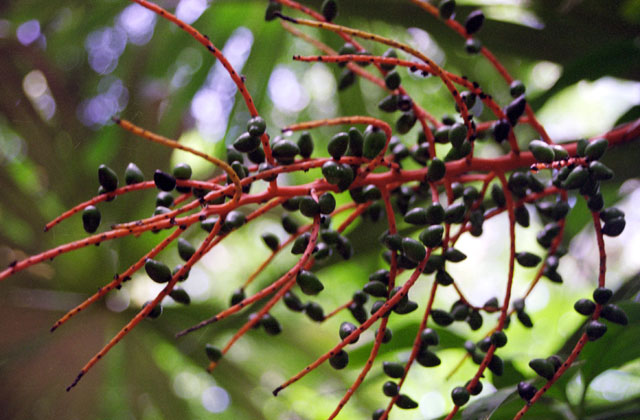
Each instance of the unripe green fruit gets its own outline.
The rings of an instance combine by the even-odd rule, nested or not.
[[[520,96],[524,94],[526,89],[522,81],[518,80],[513,80],[510,85],[510,95],[514,98]]]
[[[394,70],[392,70],[387,73],[384,80],[385,82],[386,87],[390,90],[394,90],[398,88],[399,87],[401,82],[401,78],[398,72]]]
[[[227,159],[226,157],[227,163],[231,164],[236,161],[241,162],[243,161],[243,157],[241,153],[233,148],[234,147],[227,147],[226,151],[227,153]]]
[[[115,172],[110,168],[103,164],[98,167],[98,178],[100,186],[102,186],[106,192],[110,192],[115,190],[118,186],[118,178]]]
[[[180,256],[184,261],[188,261],[193,255],[196,251],[193,245],[185,239],[183,238],[178,238],[178,252]]]
[[[488,367],[495,375],[500,376],[503,374],[504,368],[504,363],[502,359],[498,356],[494,354],[491,360],[488,365]]]
[[[449,125],[444,125],[435,130],[434,134],[434,138],[437,143],[446,143],[449,141],[448,139],[450,127]]]
[[[335,209],[336,205],[336,201],[334,197],[329,191],[319,196],[318,201],[319,210],[321,214],[328,214],[332,213]]]
[[[465,49],[467,53],[472,54],[477,54],[481,51],[482,47],[482,44],[480,40],[476,38],[468,38],[465,42]]]
[[[624,326],[628,324],[628,317],[622,309],[616,305],[611,304],[607,304],[602,307],[601,316],[607,320]]]
[[[156,206],[160,206],[168,208],[172,206],[174,202],[174,198],[172,194],[168,192],[162,191],[157,194],[156,199]]]
[[[396,400],[395,405],[396,403],[396,406],[402,409],[413,409],[418,407],[418,403],[405,394],[400,394]]]
[[[555,369],[553,364],[547,360],[538,358],[539,359],[533,359],[529,362],[529,366],[540,376],[548,380],[549,380],[553,377],[555,373]]]
[[[431,316],[435,323],[441,326],[445,326],[445,327],[453,323],[454,319],[449,313],[443,310],[436,309],[432,309],[431,314]]]
[[[354,303],[348,307],[349,310],[356,321],[361,324],[365,322],[367,320],[368,316],[366,310],[362,304],[356,304]]]
[[[101,218],[101,214],[99,210],[94,206],[91,205],[86,207],[83,211],[82,216],[83,226],[84,230],[88,233],[92,233],[96,232],[100,224]]]
[[[304,293],[308,295],[316,295],[321,292],[324,288],[323,284],[320,281],[315,274],[309,271],[305,270],[301,270],[298,274],[296,280],[302,291]]]
[[[440,203],[430,203],[426,208],[426,223],[432,225],[437,225],[441,223],[444,219],[445,212],[444,209]]]
[[[440,366],[441,362],[440,358],[433,352],[424,347],[425,348],[421,348],[416,356],[416,360],[421,366],[426,367],[431,367]]]
[[[176,288],[169,292],[169,296],[175,301],[182,304],[186,305],[190,304],[190,297],[186,291],[184,289],[180,288]]]
[[[529,227],[530,223],[530,216],[528,211],[524,205],[522,205],[515,208],[514,213],[515,219],[518,224],[523,227]]]
[[[518,393],[523,400],[527,401],[531,400],[534,397],[537,392],[537,389],[531,384],[523,381],[518,384],[517,389]]]
[[[192,171],[191,166],[185,163],[180,163],[173,167],[173,176],[177,179],[186,180],[191,178],[192,174]]]
[[[305,306],[304,311],[307,316],[312,320],[318,322],[322,322],[325,318],[323,309],[320,305],[315,302],[308,302]]]
[[[260,236],[264,242],[270,250],[275,251],[279,248],[280,243],[279,239],[275,234],[271,233],[264,233]]]
[[[273,20],[277,17],[277,13],[281,12],[282,10],[282,4],[272,0],[270,0],[267,6],[265,13],[265,21],[269,21]]]
[[[363,155],[364,139],[362,134],[356,127],[352,127],[348,130],[349,140],[349,147],[347,151],[347,155],[350,156],[360,157]]]
[[[157,305],[153,307],[149,313],[148,312],[147,317],[151,319],[155,319],[159,317],[162,313],[163,309],[162,305],[158,303]],[[146,301],[142,306],[143,308],[150,304],[151,304],[152,301]]]
[[[496,184],[493,184],[491,190],[491,196],[493,200],[498,208],[504,207],[506,204],[506,199],[503,190],[500,185]]]
[[[388,376],[392,378],[401,378],[404,374],[404,366],[400,363],[388,362],[384,361],[386,362],[383,362],[383,372]]]
[[[396,131],[400,134],[404,134],[408,133],[415,124],[418,119],[412,109],[408,111],[403,113],[401,117],[396,121]]]
[[[602,163],[598,161],[592,161],[589,165],[589,171],[592,177],[596,180],[608,180],[614,177],[614,173],[612,170]]]
[[[501,143],[508,138],[511,129],[511,125],[507,121],[503,120],[499,120],[494,123],[492,127],[492,133],[494,138],[496,142]]]
[[[549,163],[553,162],[555,158],[555,154],[553,148],[549,145],[543,141],[539,140],[534,140],[529,143],[529,149],[532,153],[537,161],[544,163]]]
[[[297,312],[302,312],[306,306],[302,302],[297,295],[290,291],[289,291],[284,294],[283,300],[288,309]]]
[[[305,216],[313,218],[320,213],[320,207],[317,201],[313,197],[309,196],[301,197],[299,204],[300,208],[300,212]]]
[[[446,170],[446,166],[444,162],[438,158],[434,157],[431,161],[427,171],[426,180],[430,182],[435,182],[441,180],[445,176]]]
[[[438,345],[439,343],[439,337],[437,333],[434,329],[430,328],[426,328],[421,332],[420,339],[421,343],[426,346],[433,345]]]
[[[322,4],[321,9],[322,14],[327,22],[331,22],[337,15],[338,11],[337,0],[324,0]]]
[[[312,154],[314,147],[313,139],[310,133],[306,131],[303,131],[300,136],[297,142],[297,147],[298,145],[300,155],[305,159],[309,158]]]
[[[363,154],[364,157],[370,159],[374,158],[383,150],[387,140],[386,134],[380,129],[374,126],[368,126],[364,133]]]
[[[601,322],[596,320],[592,320],[587,323],[586,329],[586,333],[590,341],[595,341],[601,337],[605,334],[607,330],[607,326]]]
[[[175,188],[176,184],[176,179],[171,175],[165,172],[158,170],[154,171],[154,182],[157,188],[163,191],[171,191]]]
[[[339,335],[342,340],[343,340],[355,331],[357,330],[357,327],[353,324],[349,322],[343,322],[340,327],[339,330]],[[357,336],[348,343],[351,344],[358,342],[359,336]]]
[[[348,69],[343,70],[343,71],[339,77],[338,84],[337,89],[338,87],[338,91],[341,91],[346,89],[352,85],[353,85],[356,79],[356,76],[354,72],[349,69]]]
[[[334,160],[338,160],[344,155],[348,147],[349,143],[349,135],[345,132],[340,132],[333,136],[330,140],[328,144],[328,151]]]
[[[148,258],[145,263],[145,270],[148,276],[154,281],[158,283],[166,283],[170,281],[172,277],[172,273],[168,266],[167,266],[161,262]]]
[[[261,142],[259,136],[254,136],[247,132],[244,132],[234,141],[233,146],[237,151],[244,153],[248,153],[253,151],[258,148]]]
[[[311,236],[309,232],[306,232],[301,235],[295,240],[291,250],[291,253],[295,255],[299,255],[304,253],[308,245]]]
[[[378,200],[382,198],[382,196],[381,192],[378,187],[372,184],[373,185],[368,185],[364,187],[362,191],[363,197],[366,203],[366,201],[374,201]]]
[[[590,300],[586,299],[579,299],[574,305],[574,309],[579,313],[582,315],[588,316],[592,314],[594,311],[596,306],[594,302]]]
[[[517,317],[521,324],[526,327],[528,328],[532,328],[533,327],[533,323],[530,317],[526,312],[522,311],[518,311],[517,313]]]
[[[613,237],[618,236],[622,233],[625,227],[626,223],[625,218],[614,218],[606,222],[602,228],[602,234]]]
[[[502,331],[494,331],[494,332],[491,336],[491,343],[498,348],[503,347],[507,344],[507,338],[506,334]]]
[[[388,292],[387,291],[387,286],[383,282],[376,280],[370,281],[363,286],[363,291],[369,295],[376,297],[386,297]]]
[[[423,208],[418,207],[408,211],[404,216],[404,221],[410,224],[417,225],[427,225],[427,210]]]
[[[467,320],[467,322],[472,330],[475,331],[481,328],[483,323],[483,319],[482,316],[478,310],[474,310],[472,311],[471,311]]]
[[[232,210],[234,211],[229,212],[226,217],[224,223],[222,227],[222,231],[230,231],[238,228],[242,226],[246,221],[246,216],[241,212],[236,210]]]
[[[456,406],[461,406],[467,403],[470,397],[470,395],[467,389],[463,387],[457,387],[452,390],[451,395],[453,401]]]
[[[247,296],[245,293],[243,288],[239,288],[239,289],[234,290],[232,294],[231,293],[231,298],[230,300],[231,306],[236,305],[244,300]]]
[[[336,185],[340,182],[341,178],[341,169],[340,164],[334,161],[328,161],[322,165],[322,173],[325,178],[329,184]]]
[[[448,139],[454,148],[459,148],[467,137],[467,128],[463,123],[456,122],[450,127],[448,134]]]
[[[611,298],[613,294],[613,293],[610,289],[603,287],[599,287],[594,290],[593,295],[594,301],[599,304],[603,305],[607,303]]]
[[[450,313],[455,321],[462,321],[466,319],[469,313],[469,306],[465,303],[459,300],[455,302],[452,306]]]
[[[442,225],[432,225],[422,231],[419,236],[420,241],[427,247],[432,248],[439,246],[442,242],[442,237],[444,233],[444,229]]]
[[[414,301],[406,300],[396,304],[392,310],[396,313],[400,315],[407,314],[412,312],[418,308],[418,304]]]
[[[382,57],[387,58],[397,58],[397,54],[395,50],[393,48],[389,48],[383,53]],[[390,71],[394,69],[396,65],[392,64],[381,64],[381,68],[386,71]]]
[[[397,395],[399,391],[398,385],[394,382],[392,381],[388,381],[383,384],[383,385],[382,389],[384,394],[385,395],[389,397],[393,397]]]
[[[261,116],[256,116],[252,118],[247,122],[247,130],[250,135],[258,137],[262,135],[266,130],[266,122]]]
[[[265,331],[270,335],[277,335],[281,333],[282,329],[280,324],[277,319],[268,313],[265,313],[262,317],[260,321],[260,325],[264,327]]]
[[[499,303],[496,297],[492,297],[484,303],[483,308],[492,312],[498,310],[499,308]]]
[[[340,236],[336,245],[336,250],[344,260],[349,260],[353,255],[353,247],[350,241],[344,236]]]
[[[465,21],[464,25],[467,33],[469,35],[473,34],[479,31],[483,23],[485,18],[483,12],[480,10],[475,10],[469,14]]]
[[[583,186],[587,181],[589,177],[589,173],[587,169],[581,166],[577,166],[571,171],[565,180],[562,184],[562,187],[566,189],[577,189]]]
[[[521,266],[526,267],[534,267],[541,262],[541,258],[533,253],[525,252],[520,252],[516,254],[516,259]]]
[[[525,111],[526,105],[526,100],[523,94],[515,99],[506,107],[504,111],[511,125],[515,126],[519,119]]]
[[[297,222],[295,221],[291,215],[285,214],[282,217],[281,221],[283,228],[287,233],[291,234],[295,234],[298,230],[299,226]]]
[[[220,360],[222,358],[223,354],[220,349],[210,344],[206,344],[205,347],[205,351],[208,358],[211,362],[216,362]]]
[[[144,177],[142,172],[138,166],[134,163],[129,163],[125,171],[125,183],[128,185],[139,183],[144,181]]]
[[[453,15],[454,14],[456,5],[455,0],[442,0],[439,4],[439,13],[441,18],[445,20],[450,19]]]
[[[348,353],[343,349],[333,356],[329,358],[329,362],[331,366],[335,369],[339,370],[345,368],[348,364],[349,360]]]
[[[607,139],[603,138],[598,139],[594,140],[587,145],[584,150],[585,157],[589,160],[598,160],[603,156],[607,149],[609,144]]]
[[[422,261],[426,256],[426,251],[423,245],[419,242],[411,238],[404,238],[402,242],[403,250],[405,255],[412,261],[418,263]]]
[[[464,216],[466,211],[466,206],[462,203],[451,204],[445,211],[444,218],[445,223],[460,223],[464,220]]]

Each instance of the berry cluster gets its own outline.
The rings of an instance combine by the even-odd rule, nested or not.
[[[225,172],[208,180],[193,180],[190,166],[178,163],[170,173],[157,169],[149,181],[133,162],[126,169],[122,187],[115,172],[104,164],[98,168],[99,195],[61,215],[46,226],[45,231],[81,211],[84,229],[90,236],[13,263],[0,274],[0,281],[30,266],[82,247],[130,235],[167,230],[172,232],[124,272],[54,324],[54,329],[144,268],[148,277],[165,286],[82,370],[70,388],[121,339],[143,319],[160,317],[163,300],[167,297],[187,306],[191,298],[178,284],[188,279],[190,268],[230,234],[270,211],[281,211],[282,228],[290,236],[282,243],[274,233],[264,232],[261,238],[272,254],[245,283],[232,294],[229,308],[180,333],[178,337],[230,316],[266,299],[222,349],[209,344],[205,348],[211,372],[238,339],[252,328],[263,328],[268,335],[278,335],[283,327],[270,310],[278,303],[319,323],[335,315],[345,317],[338,330],[339,343],[273,391],[274,396],[328,360],[333,369],[344,369],[349,363],[348,346],[357,342],[364,331],[374,329],[375,338],[367,363],[330,418],[335,417],[374,366],[390,378],[382,387],[387,406],[374,411],[372,419],[386,419],[392,408],[413,409],[419,404],[401,389],[413,362],[425,368],[440,366],[438,329],[465,322],[471,330],[481,329],[488,314],[498,313],[498,320],[480,341],[464,343],[469,358],[478,366],[476,374],[450,392],[454,407],[447,419],[482,390],[485,369],[501,376],[504,361],[495,353],[508,344],[507,329],[513,314],[524,327],[533,328],[533,321],[525,310],[525,300],[543,276],[555,284],[564,282],[557,269],[565,252],[562,245],[569,193],[584,197],[592,214],[600,255],[601,268],[593,298],[576,301],[575,310],[589,318],[582,338],[565,361],[556,355],[530,360],[530,368],[548,382],[539,390],[531,383],[521,382],[516,390],[526,402],[516,418],[520,418],[575,361],[586,342],[599,339],[608,329],[602,319],[623,325],[629,322],[623,310],[608,302],[613,292],[606,288],[604,236],[618,236],[625,227],[624,213],[614,207],[606,208],[599,184],[613,177],[613,172],[599,161],[609,147],[633,139],[640,131],[639,124],[620,127],[595,139],[560,145],[551,140],[527,103],[524,84],[514,79],[476,37],[486,20],[480,9],[469,14],[462,24],[457,21],[455,0],[443,0],[436,6],[424,0],[411,0],[417,7],[442,20],[465,39],[464,47],[469,54],[483,54],[496,68],[510,87],[511,102],[502,107],[476,83],[442,68],[424,54],[398,41],[332,23],[339,13],[336,0],[325,0],[319,13],[291,0],[269,0],[265,20],[279,20],[284,29],[316,46],[324,55],[293,57],[297,61],[333,63],[345,68],[337,86],[346,90],[360,76],[388,92],[377,105],[382,112],[400,114],[394,126],[371,116],[351,116],[295,124],[281,129],[283,136],[269,136],[265,120],[258,114],[243,80],[206,36],[148,0],[132,0],[182,28],[220,60],[233,79],[251,114],[244,132],[228,147],[225,160],[212,157],[117,118],[113,122],[146,140],[196,154]],[[468,257],[455,246],[462,235],[482,236],[484,222],[501,214],[508,214],[510,251],[506,292],[477,307],[464,297],[461,283],[449,271]],[[315,269],[328,259],[348,260],[357,252],[344,230],[356,223],[387,223],[379,244],[386,265],[371,273],[360,289],[346,291],[345,303],[328,314],[317,300],[303,301],[298,292],[315,300],[326,287]],[[142,220],[119,224],[101,232],[98,205],[119,195],[157,188],[154,214]],[[451,94],[457,115],[436,118],[414,101],[402,85],[403,70],[439,78]],[[378,361],[379,346],[394,341],[389,320],[420,309],[424,314],[407,362]],[[298,262],[276,281],[248,296],[250,282],[284,249],[299,257]],[[516,225],[528,229],[532,211],[546,223],[536,238],[546,252],[543,256],[515,247]],[[517,299],[512,299],[515,264],[538,271],[528,290]],[[344,42],[337,52],[294,27],[308,26],[336,33]],[[474,156],[477,141],[489,136],[509,150],[502,156],[490,160]],[[304,185],[285,185],[278,175],[318,169],[322,176]],[[528,141],[528,151],[520,149],[514,126],[528,123],[540,138]],[[322,126],[348,126],[329,139],[321,151],[312,129]],[[444,287],[454,288],[459,298],[447,309],[434,307],[436,293]],[[418,280],[432,284],[428,302],[411,301],[409,291]],[[175,242],[183,263],[171,269],[159,254]],[[198,225],[207,235],[196,247],[181,235]],[[388,46],[380,56],[365,49],[356,39],[360,38]],[[422,128],[413,146],[396,137],[407,133],[417,124]],[[283,7],[308,15],[310,19],[286,15]],[[266,183],[266,190],[252,194],[251,186],[258,182]],[[348,204],[337,206],[336,196],[349,196]],[[338,227],[331,221],[334,215],[347,215]],[[298,224],[297,211],[306,218],[306,224]],[[399,50],[416,60],[399,58]],[[550,172],[548,177],[538,176],[539,171]]]

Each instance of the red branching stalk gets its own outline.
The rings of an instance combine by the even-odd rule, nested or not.
[[[149,218],[114,225],[110,230],[87,237],[12,263],[0,273],[0,281],[31,266],[74,250],[121,237],[168,229],[175,229],[141,258],[54,324],[53,330],[127,280],[192,226],[210,217],[217,217],[216,223],[194,253],[149,304],[145,305],[81,370],[69,390],[116,344],[170,294],[179,280],[184,279],[190,268],[233,232],[223,228],[230,213],[241,209],[248,213],[243,223],[250,223],[294,197],[310,197],[317,203],[322,193],[346,191],[322,177],[302,185],[281,185],[278,175],[318,169],[331,161],[352,169],[355,175],[346,189],[353,192],[362,187],[376,186],[385,210],[389,236],[398,234],[396,217],[400,216],[391,199],[400,187],[439,204],[442,191],[446,194],[445,207],[455,203],[454,183],[479,185],[478,198],[467,204],[458,229],[454,232],[452,223],[444,223],[442,243],[428,247],[414,261],[412,274],[392,297],[397,275],[407,268],[400,263],[404,251],[390,248],[388,280],[385,303],[344,339],[273,391],[276,395],[335,355],[380,320],[368,359],[357,377],[328,418],[335,418],[363,382],[373,366],[384,338],[391,311],[408,293],[425,269],[433,251],[452,249],[463,234],[473,231],[471,212],[483,210],[489,184],[497,179],[504,196],[503,204],[482,213],[484,220],[508,212],[510,245],[506,287],[500,307],[473,306],[465,296],[462,283],[454,280],[452,284],[461,302],[475,311],[500,312],[498,322],[486,335],[502,330],[514,309],[510,309],[516,258],[515,239],[516,208],[554,195],[567,202],[567,189],[551,186],[518,196],[512,195],[507,178],[510,173],[522,169],[536,171],[589,166],[589,159],[578,156],[577,143],[560,145],[570,156],[550,163],[539,163],[531,152],[520,151],[514,131],[510,127],[508,137],[510,153],[491,159],[474,157],[475,140],[478,133],[492,129],[496,122],[506,120],[505,111],[476,83],[443,69],[425,55],[405,44],[367,32],[327,22],[323,15],[292,0],[276,0],[281,4],[310,16],[313,20],[294,18],[277,13],[283,28],[327,54],[309,57],[293,56],[294,60],[306,62],[344,63],[350,71],[395,95],[409,95],[403,87],[387,88],[384,80],[361,68],[357,63],[372,63],[384,78],[389,65],[399,66],[439,77],[449,92],[467,129],[466,139],[471,143],[471,151],[464,158],[445,162],[442,175],[432,179],[429,174],[436,156],[436,142],[432,131],[444,125],[412,99],[411,108],[428,141],[429,162],[416,169],[404,169],[395,148],[389,153],[394,129],[386,122],[369,116],[349,116],[297,123],[281,129],[285,134],[324,126],[365,125],[376,127],[385,133],[385,144],[377,155],[370,159],[357,156],[313,157],[278,163],[266,133],[259,135],[268,168],[251,164],[243,177],[228,163],[118,118],[113,120],[125,130],[160,145],[189,152],[206,160],[224,172],[206,181],[176,180],[179,187],[197,188],[205,192],[199,198],[189,191],[178,197],[169,211]],[[263,299],[270,298],[235,334],[221,351],[222,356],[270,311],[295,285],[298,272],[313,269],[322,220],[320,214],[314,214],[311,222],[293,231],[285,242],[272,248],[272,252],[243,283],[242,292],[271,264],[276,255],[303,235],[310,238],[299,261],[277,280],[219,313],[177,334],[181,336],[226,318]],[[373,55],[338,55],[334,49],[293,27],[290,23],[332,31],[353,45],[358,52],[366,51],[354,38],[360,38],[397,48],[417,58],[420,62]],[[166,10],[146,0],[132,0],[178,26],[210,51],[222,64],[236,85],[252,117],[259,115],[243,79],[207,37]],[[153,188],[154,182],[144,181],[101,194],[66,211],[45,226],[45,231],[87,208],[117,196]],[[427,326],[440,284],[432,279],[431,292],[407,362],[397,387],[400,391],[420,349],[420,334]],[[336,231],[339,235],[358,222],[372,206],[372,200],[358,201],[327,212],[333,215],[350,212]],[[554,375],[516,415],[518,420],[575,361],[587,341],[587,335],[583,334],[571,354]],[[457,88],[464,89],[478,96],[495,116],[495,121],[475,122]],[[604,133],[611,147],[640,137],[639,120]],[[600,258],[598,286],[605,287],[606,255],[599,212],[592,212]],[[474,390],[495,355],[496,345],[491,345],[465,389]],[[517,123],[530,124],[548,145],[553,143],[528,105]],[[485,46],[480,51],[508,84],[514,79]],[[562,242],[565,221],[558,220],[559,233],[548,246],[547,256],[554,255]],[[321,321],[336,316],[356,303],[355,295],[325,316]],[[544,274],[546,260],[541,265],[522,298],[527,298]],[[451,18],[444,23],[466,39],[470,37],[464,26]],[[437,8],[423,0],[411,1],[435,17],[440,16]],[[268,190],[251,194],[248,189],[255,181],[269,182]],[[386,419],[398,398],[392,397],[380,418]],[[460,408],[457,404],[446,418],[451,420]],[[601,305],[597,305],[592,320],[600,318]],[[212,371],[219,361],[209,363],[208,370]]]

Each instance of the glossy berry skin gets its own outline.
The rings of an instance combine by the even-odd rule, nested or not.
[[[101,218],[101,214],[98,209],[94,206],[87,206],[83,211],[82,217],[84,230],[88,233],[92,233],[96,232],[100,224]]]

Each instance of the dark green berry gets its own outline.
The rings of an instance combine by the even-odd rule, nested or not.
[[[260,325],[265,329],[265,332],[270,335],[277,335],[281,333],[282,329],[280,324],[275,317],[268,313],[267,313],[262,316],[260,321]]]
[[[416,360],[421,366],[426,367],[431,367],[440,366],[441,362],[440,358],[432,351],[425,347],[421,347],[418,352],[416,356]]]
[[[399,74],[396,70],[392,70],[387,73],[384,80],[385,82],[386,87],[390,90],[394,90],[398,88],[399,87],[401,82],[401,78]]]
[[[526,105],[526,100],[524,95],[521,95],[513,100],[505,109],[504,111],[511,125],[515,126],[519,119],[525,111]]]
[[[586,329],[586,333],[590,341],[595,341],[601,337],[605,334],[607,330],[607,326],[603,323],[597,320],[592,320],[587,323]]]
[[[349,135],[345,132],[340,132],[333,136],[330,140],[328,144],[328,151],[332,158],[336,160],[340,159],[345,153],[349,145]]]
[[[482,47],[482,44],[480,40],[476,38],[468,38],[465,42],[465,51],[470,54],[477,54],[481,51]]]
[[[129,163],[125,171],[125,183],[128,185],[139,183],[144,181],[144,176],[142,172],[138,166],[134,163]]]
[[[207,356],[210,361],[215,362],[219,361],[222,357],[223,355],[220,349],[210,344],[206,344],[205,347],[205,351]]]
[[[297,276],[297,282],[301,289],[304,294],[311,295],[316,295],[324,289],[323,285],[315,274],[309,271],[305,270],[301,270]]]
[[[291,253],[295,255],[299,255],[304,253],[308,245],[311,236],[309,232],[306,232],[301,235],[295,240],[291,250]]]
[[[410,238],[404,238],[402,241],[403,250],[405,255],[412,261],[418,263],[422,261],[426,256],[426,251],[424,247],[421,243],[414,239]]]
[[[169,295],[172,299],[178,303],[180,303],[186,305],[190,304],[190,297],[189,295],[184,289],[180,288],[174,288],[169,294]]]
[[[189,164],[184,163],[180,163],[173,167],[173,176],[177,179],[186,180],[191,178],[192,174],[192,169]]]
[[[88,233],[92,233],[96,232],[100,224],[101,218],[101,214],[99,210],[94,206],[91,205],[86,207],[83,211],[82,216],[83,226],[84,230]]]
[[[498,356],[494,354],[488,365],[488,367],[492,373],[493,373],[498,376],[502,376],[504,369],[504,363],[502,359]]]
[[[459,148],[467,137],[467,128],[463,123],[456,122],[450,127],[448,134],[448,139],[454,148]]]
[[[602,305],[606,304],[611,298],[613,296],[613,292],[609,289],[604,287],[599,287],[594,290],[593,295],[594,301],[599,304]]]
[[[526,312],[522,311],[518,311],[517,313],[517,317],[521,324],[526,327],[528,328],[532,328],[533,327],[533,323],[530,317]]]
[[[392,378],[401,378],[404,374],[404,366],[400,363],[388,362],[384,361],[386,362],[383,362],[383,372],[388,376]]]
[[[255,116],[250,119],[247,124],[247,130],[250,135],[258,137],[262,135],[266,130],[266,123],[263,118],[259,116]]]
[[[490,339],[491,339],[491,343],[498,348],[503,347],[505,346],[507,342],[507,338],[506,334],[502,331],[494,331]]]
[[[454,319],[451,314],[443,310],[436,309],[432,309],[431,314],[431,316],[435,323],[441,326],[447,326],[453,323]]]
[[[628,324],[628,318],[625,312],[621,308],[616,305],[612,304],[607,304],[602,307],[601,316],[607,320],[624,326]]]
[[[188,261],[193,255],[196,251],[194,247],[190,242],[183,238],[178,238],[178,252],[180,256],[184,261]]]
[[[423,345],[427,346],[432,345],[434,346],[439,344],[439,337],[437,333],[434,329],[430,328],[426,328],[421,332],[420,336],[420,340]]]
[[[391,94],[382,99],[378,104],[378,108],[383,111],[386,112],[394,112],[398,110],[398,95],[392,94]]]
[[[164,191],[162,191],[157,194],[156,199],[156,206],[160,206],[168,208],[172,206],[174,202],[174,198],[172,194],[168,192]]]
[[[529,143],[529,149],[532,153],[535,158],[538,162],[546,163],[550,163],[554,161],[555,157],[554,151],[551,146],[543,141],[539,140],[534,140]]]
[[[537,393],[537,389],[531,384],[523,381],[518,384],[517,389],[519,395],[523,400],[528,401],[532,399],[535,395]]]
[[[338,11],[337,0],[324,0],[322,4],[321,9],[322,14],[327,22],[331,22],[337,15]]]
[[[357,330],[357,327],[353,324],[349,322],[343,322],[340,327],[339,330],[339,335],[342,340],[343,340],[355,331]],[[349,343],[350,344],[356,343],[358,341],[359,337],[359,336],[354,337]]]
[[[322,322],[325,318],[323,309],[320,305],[315,302],[308,302],[305,306],[304,311],[307,316],[312,320],[318,322]]]
[[[533,253],[525,252],[520,252],[516,254],[516,259],[521,266],[526,267],[534,267],[541,262],[541,258]]]
[[[469,14],[464,23],[465,29],[468,35],[474,34],[479,31],[483,23],[485,18],[483,12],[480,10],[475,10]]]
[[[363,148],[363,155],[365,158],[372,159],[374,158],[383,150],[387,140],[386,134],[380,129],[374,126],[368,126],[364,133]]]
[[[154,281],[158,283],[166,283],[170,281],[172,277],[172,273],[168,266],[167,266],[161,262],[148,258],[145,263],[145,270],[148,276]]]
[[[271,233],[263,233],[261,236],[262,239],[267,246],[267,247],[273,251],[274,251],[278,250],[280,243],[279,239],[275,234]]]
[[[243,301],[246,297],[246,296],[245,292],[243,288],[239,288],[234,291],[231,296],[230,301],[230,305],[233,306]]]
[[[513,80],[510,85],[510,95],[514,98],[523,95],[525,92],[525,87],[522,81],[518,80]]]
[[[389,397],[393,397],[397,395],[399,391],[398,385],[394,382],[392,381],[388,381],[383,384],[383,385],[382,389],[384,394],[385,395]]]
[[[439,159],[434,157],[431,161],[427,171],[426,180],[430,182],[435,182],[441,180],[445,175],[446,171],[446,167],[444,162]]]
[[[297,142],[300,154],[305,159],[309,158],[312,154],[314,147],[313,139],[310,133],[306,131],[303,131],[300,136]]]
[[[454,14],[456,5],[455,0],[442,0],[439,4],[439,13],[441,18],[445,20],[446,20],[450,19],[453,15]]]
[[[299,205],[300,212],[305,216],[310,217],[314,217],[320,213],[320,208],[318,203],[313,197],[309,196],[304,196],[300,198]]]
[[[176,179],[171,175],[167,173],[157,169],[154,173],[154,182],[157,188],[163,191],[171,191],[175,188],[176,184]]]
[[[598,160],[603,156],[606,151],[609,144],[607,139],[603,138],[598,139],[594,140],[587,145],[584,150],[585,157],[590,160]]]
[[[470,395],[467,389],[463,387],[457,387],[452,390],[451,395],[453,401],[456,406],[461,406],[467,403],[470,397]]]
[[[418,407],[418,403],[405,394],[399,394],[398,397],[395,402],[396,406],[402,409],[413,409]]]
[[[427,247],[432,248],[439,246],[442,242],[442,237],[444,233],[444,229],[442,225],[432,225],[422,231],[419,236],[420,241]]]
[[[272,147],[273,156],[281,163],[291,163],[296,155],[300,153],[300,150],[297,144],[289,140],[282,139],[274,143]]]
[[[586,299],[579,299],[574,305],[574,309],[579,313],[582,315],[588,316],[592,314],[594,311],[596,306],[594,302],[590,300]]]
[[[284,296],[283,300],[288,309],[297,312],[302,312],[305,306],[297,295],[290,291],[287,291]]]
[[[100,186],[102,186],[106,192],[110,192],[115,190],[118,186],[118,178],[115,172],[104,164],[101,164],[98,168],[98,178]]]
[[[162,313],[163,309],[162,305],[158,303],[153,307],[147,315],[147,317],[151,319],[155,319],[159,317]],[[150,304],[151,304],[152,301],[148,301],[143,304],[143,308]]]
[[[529,362],[529,366],[540,376],[548,380],[549,380],[553,377],[555,373],[555,369],[553,364],[549,361],[545,359],[533,359]]]

